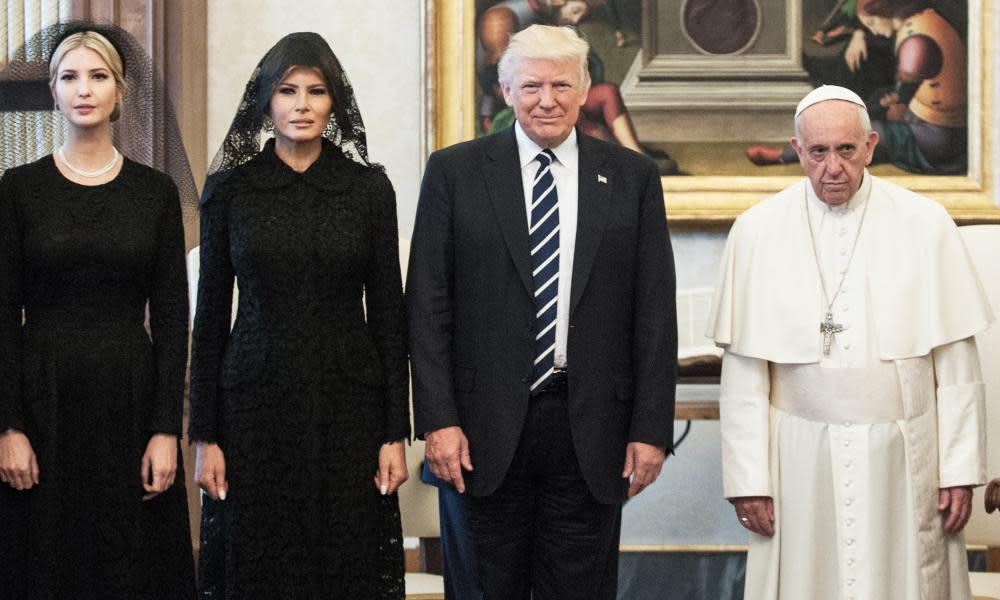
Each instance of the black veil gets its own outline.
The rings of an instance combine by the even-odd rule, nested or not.
[[[245,90],[227,134],[208,170],[208,176],[202,195],[202,202],[208,200],[217,186],[221,184],[234,169],[247,162],[260,152],[264,133],[272,129],[265,114],[273,91],[292,66],[314,67],[325,77],[333,102],[334,108],[323,134],[324,138],[338,147],[345,156],[363,165],[381,169],[380,165],[369,162],[365,128],[352,86],[338,59],[326,41],[318,34],[311,32],[298,32],[286,35],[271,48],[258,63],[246,85]]]
[[[113,143],[129,158],[167,173],[178,187],[185,222],[197,219],[198,194],[172,106],[162,77],[157,73],[147,52],[131,34],[112,24],[74,20],[60,22],[41,29],[13,54],[6,65],[0,64],[0,173],[50,154],[63,142],[67,126],[62,116],[56,112],[49,86],[48,60],[60,42],[70,34],[88,30],[100,33],[116,47],[124,64],[126,87],[120,118],[111,125]]]

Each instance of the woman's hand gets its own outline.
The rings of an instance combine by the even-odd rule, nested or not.
[[[382,495],[389,495],[395,492],[408,478],[408,473],[405,456],[405,443],[401,440],[383,444],[380,449],[378,462],[379,468],[374,480],[376,486]]]
[[[177,436],[159,433],[153,435],[149,441],[141,462],[141,480],[144,489],[147,493],[143,496],[143,500],[149,500],[166,491],[174,482],[177,469]]]
[[[194,477],[199,486],[214,500],[225,500],[228,489],[228,484],[226,480],[226,470],[224,454],[218,444],[198,442],[196,448],[196,463]]]
[[[0,481],[6,483],[16,490],[28,490],[39,483],[39,469],[36,458],[31,445],[26,435],[20,431],[9,428],[6,432],[0,433]]]
[[[845,51],[844,58],[850,72],[855,73],[859,70],[862,64],[868,57],[868,50],[864,30],[859,28],[852,33],[851,39]]]

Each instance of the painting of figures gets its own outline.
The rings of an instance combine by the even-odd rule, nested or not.
[[[991,132],[984,124],[991,113],[989,37],[981,33],[985,0],[477,0],[473,3],[448,1],[435,3],[435,24],[465,22],[472,34],[462,34],[459,56],[435,62],[440,81],[453,78],[456,66],[474,91],[436,104],[434,122],[450,110],[462,114],[464,137],[494,133],[514,123],[498,83],[497,63],[510,36],[533,24],[572,25],[591,45],[588,67],[592,85],[578,125],[581,131],[645,154],[656,162],[663,177],[667,205],[681,220],[727,222],[747,206],[802,175],[798,158],[789,143],[794,134],[793,118],[797,102],[814,87],[828,83],[848,87],[865,99],[870,120],[880,139],[870,170],[940,200],[962,221],[992,221],[1000,217],[982,167]],[[455,35],[457,29],[444,30],[441,35]],[[459,15],[448,21],[448,10]]]

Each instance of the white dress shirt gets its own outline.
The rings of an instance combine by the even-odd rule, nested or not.
[[[554,367],[567,368],[567,343],[569,324],[569,308],[578,213],[578,165],[579,151],[575,128],[560,145],[551,149],[557,159],[551,163],[551,171],[558,195],[559,233],[559,269]],[[527,220],[526,227],[530,226],[533,185],[540,163],[536,158],[544,149],[529,138],[517,122],[514,127],[518,147]]]

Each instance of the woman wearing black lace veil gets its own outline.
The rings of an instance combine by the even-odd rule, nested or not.
[[[164,150],[180,147],[164,96],[157,98],[151,63],[133,37],[113,26],[76,22],[56,25],[39,33],[15,56],[0,77],[3,105],[0,128],[4,150],[0,183],[0,481],[0,596],[14,599],[194,599],[194,571],[179,445],[187,342],[187,301],[182,208],[193,204],[193,187],[183,152],[166,160]],[[50,145],[65,124],[64,141],[53,154],[14,168],[11,164],[24,144]],[[183,197],[169,176],[118,152],[114,139],[125,149],[135,149],[139,159],[171,167],[184,186]],[[145,135],[154,116],[170,131],[154,142]],[[61,115],[37,114],[39,92],[57,110]],[[143,327],[148,306],[149,332]]]
[[[200,281],[193,337],[190,438],[198,443],[198,480],[204,491],[199,591],[202,598],[404,598],[402,541],[396,488],[406,479],[404,441],[409,435],[407,359],[394,192],[382,169],[368,161],[364,129],[351,87],[332,50],[317,33],[296,33],[284,37],[265,55],[253,73],[228,134],[212,165],[201,205]],[[240,290],[235,324],[230,331],[234,279]],[[275,132],[261,150],[262,132]]]

